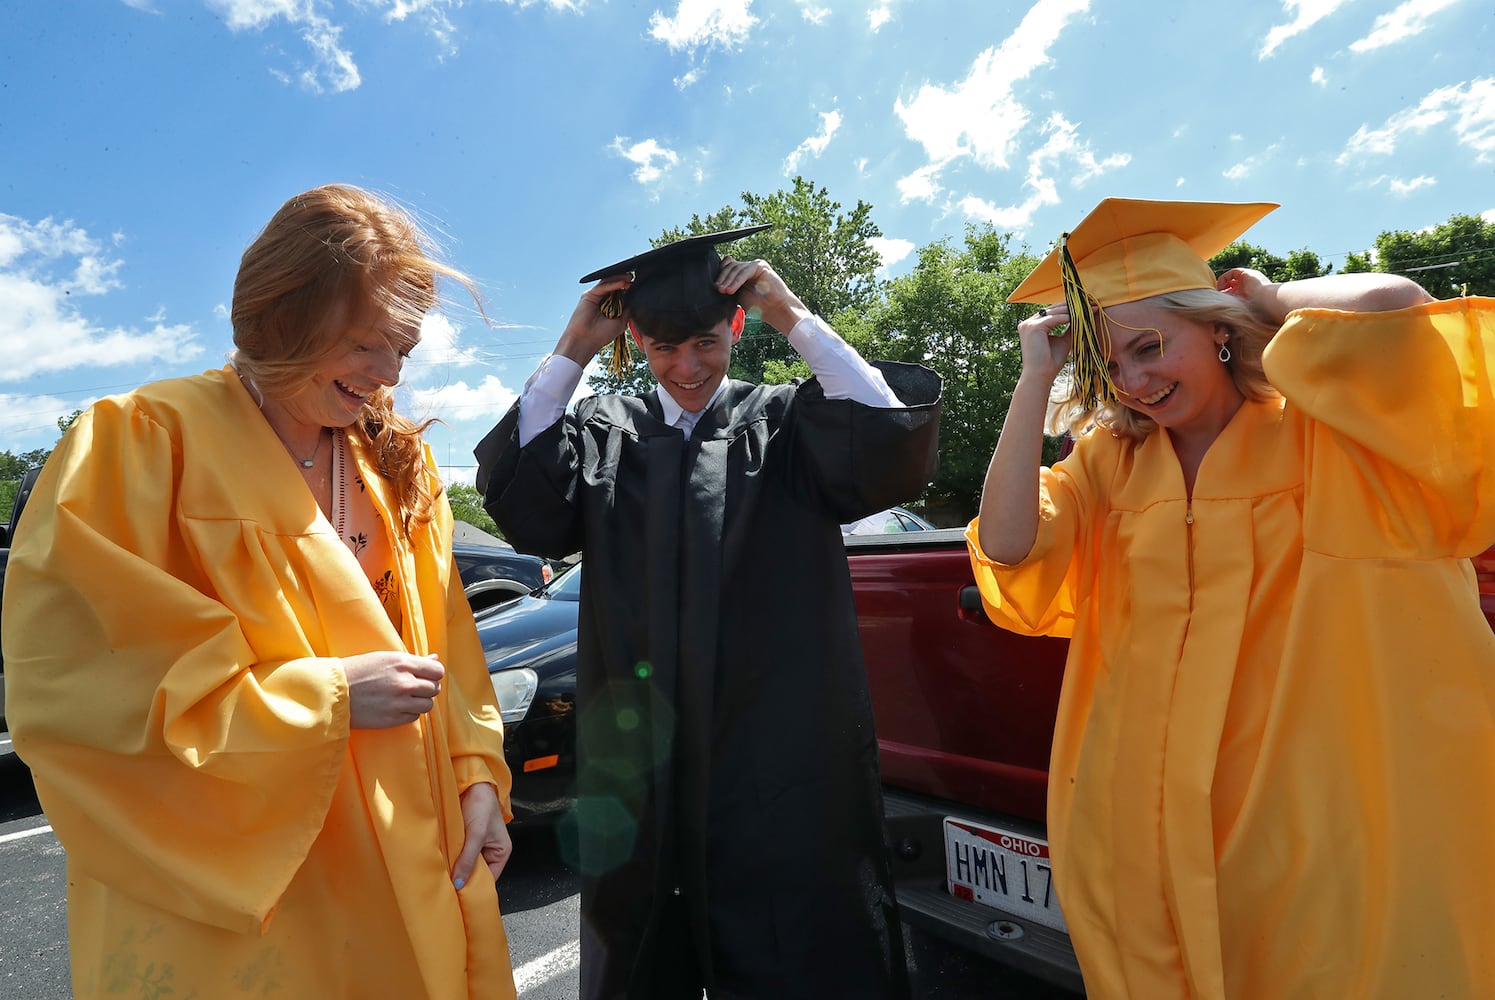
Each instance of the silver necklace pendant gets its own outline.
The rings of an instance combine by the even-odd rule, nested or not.
[[[309,469],[314,466],[314,458],[312,459],[301,460],[301,465],[305,468]]]

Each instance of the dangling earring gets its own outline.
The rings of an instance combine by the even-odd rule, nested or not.
[[[1221,363],[1227,363],[1231,360],[1232,354],[1225,342],[1221,342],[1217,357]]]

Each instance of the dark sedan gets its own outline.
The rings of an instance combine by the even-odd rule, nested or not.
[[[532,591],[550,580],[553,574],[551,564],[537,557],[518,553],[505,543],[496,539],[482,544],[454,542],[453,553],[464,590],[474,614]]]
[[[483,612],[476,621],[505,726],[505,755],[514,776],[512,803],[516,820],[556,815],[568,807],[574,794],[575,740],[576,644],[582,566],[578,563],[557,575],[546,587]]]

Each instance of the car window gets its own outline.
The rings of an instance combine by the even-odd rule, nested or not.
[[[544,597],[552,599],[571,601],[579,601],[580,597],[581,573],[581,563],[578,562],[557,575],[542,591]]]
[[[902,530],[891,511],[882,511],[850,523],[841,525],[843,534],[863,535],[885,533],[891,531],[895,532]]]
[[[894,512],[900,523],[902,531],[917,531],[930,530],[934,527],[928,522],[907,511],[899,510]]]

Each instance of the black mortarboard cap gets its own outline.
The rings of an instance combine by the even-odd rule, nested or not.
[[[644,252],[591,272],[579,280],[584,283],[607,277],[631,273],[633,281],[624,301],[617,304],[663,312],[693,311],[704,301],[709,302],[720,298],[714,284],[722,263],[716,246],[771,228],[773,224],[761,224],[747,227],[688,237]]]

